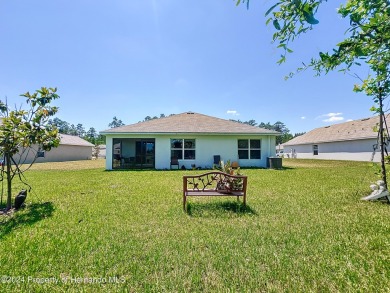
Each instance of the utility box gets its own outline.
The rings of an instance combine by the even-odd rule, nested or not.
[[[282,169],[282,158],[280,157],[268,157],[267,160],[267,167],[271,169]]]

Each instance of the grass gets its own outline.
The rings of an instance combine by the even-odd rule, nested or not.
[[[182,175],[201,171],[104,171],[103,161],[37,164],[25,175],[34,189],[27,197],[27,205],[22,211],[9,215],[0,215],[0,264],[2,277],[0,284],[0,292],[64,292],[256,292],[388,292],[390,285],[390,206],[382,202],[364,202],[359,199],[370,193],[368,185],[376,180],[369,163],[326,161],[290,160],[284,159],[285,170],[247,169],[242,172],[248,176],[248,204],[246,208],[230,198],[190,198],[188,214],[182,211]],[[23,185],[15,184],[15,194]]]

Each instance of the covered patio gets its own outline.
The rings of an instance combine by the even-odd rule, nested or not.
[[[112,152],[113,156],[112,161],[112,169],[155,169],[155,138],[113,138],[113,148]]]

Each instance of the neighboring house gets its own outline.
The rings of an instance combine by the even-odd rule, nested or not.
[[[297,137],[283,144],[284,150],[284,158],[288,154],[292,157],[301,158],[324,159],[344,160],[363,161],[370,161],[372,160],[376,162],[380,161],[380,151],[377,140],[378,133],[374,131],[375,126],[379,123],[379,116],[363,119],[317,128],[303,135]],[[377,149],[373,157],[375,146]]]
[[[225,161],[229,160],[238,162],[240,166],[267,167],[267,157],[275,156],[275,137],[280,134],[274,131],[192,112],[184,113],[110,129],[100,132],[106,136],[106,169],[141,168],[170,169],[172,158],[178,160],[180,168],[184,167],[188,169],[194,167],[211,168],[215,160],[214,156],[220,156],[221,160]]]
[[[57,148],[53,148],[49,151],[38,151],[38,156],[35,162],[54,162],[69,161],[86,160],[90,160],[92,156],[92,149],[94,145],[83,139],[77,136],[68,135],[64,134],[60,134],[60,143]],[[25,163],[31,163],[37,151],[33,146],[30,151],[25,153],[26,158]]]
[[[284,146],[283,144],[279,144],[275,146],[276,150],[276,155],[280,157],[282,157],[284,154]]]
[[[106,157],[106,145],[98,145],[99,152],[98,157],[98,158],[102,158],[105,159]]]

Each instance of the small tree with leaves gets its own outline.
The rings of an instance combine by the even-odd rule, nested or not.
[[[386,141],[384,107],[384,101],[390,94],[390,0],[349,0],[336,11],[341,17],[349,19],[349,27],[345,34],[344,40],[334,46],[330,52],[318,52],[318,56],[311,59],[309,63],[303,65],[297,72],[311,68],[318,75],[336,70],[344,72],[351,72],[355,66],[365,65],[369,70],[369,74],[363,78],[353,73],[360,83],[355,85],[353,90],[357,92],[363,92],[373,100],[375,105],[371,109],[380,116],[378,129],[379,137],[379,144],[381,148],[381,168],[382,178],[387,189],[387,181],[385,161],[385,151]],[[285,63],[287,54],[293,52],[289,45],[302,34],[311,30],[320,22],[315,15],[321,6],[327,0],[279,0],[265,12],[267,23],[272,23],[275,30],[273,40],[283,52],[278,63]],[[249,5],[249,0],[237,0],[237,6],[242,2]],[[291,73],[290,78],[296,73]]]
[[[23,173],[31,167],[38,155],[39,151],[48,151],[53,148],[58,146],[60,140],[57,128],[49,123],[49,118],[56,114],[59,108],[50,106],[51,102],[59,97],[56,93],[56,88],[47,88],[43,87],[32,94],[28,92],[20,96],[26,97],[26,103],[31,106],[29,110],[18,109],[12,110],[8,107],[7,102],[0,101],[0,114],[1,118],[0,131],[0,155],[3,159],[3,165],[1,171],[1,180],[6,180],[7,186],[7,202],[6,207],[8,211],[12,207],[12,181],[17,175],[21,181],[25,183],[24,177]],[[23,165],[31,155],[33,153],[33,160],[27,166]]]

